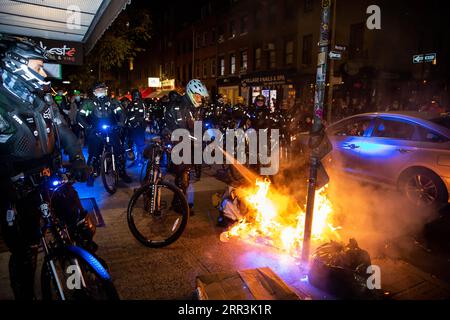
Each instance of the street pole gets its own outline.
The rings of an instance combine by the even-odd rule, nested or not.
[[[330,61],[329,76],[329,85],[328,96],[327,101],[328,99],[327,118],[327,123],[331,125],[332,119],[332,111],[334,88],[334,72],[335,60],[331,59]],[[331,35],[331,42],[332,50],[334,50],[334,47],[336,43],[335,39],[336,37],[336,14],[337,0],[334,0],[333,5],[333,13]]]
[[[311,149],[310,168],[310,177],[308,183],[307,203],[306,210],[304,236],[302,251],[302,260],[305,264],[309,262],[312,227],[317,175],[318,167],[320,163],[318,146],[321,142],[320,133],[323,132],[323,117],[324,101],[326,86],[327,65],[329,50],[329,34],[330,10],[331,0],[322,0],[322,9],[320,31],[320,35],[316,80],[314,111],[314,123],[311,131],[309,144]]]

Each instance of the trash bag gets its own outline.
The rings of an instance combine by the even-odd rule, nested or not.
[[[373,293],[367,286],[367,280],[370,275],[367,272],[368,267],[371,266],[371,260],[368,252],[359,248],[356,240],[351,239],[347,245],[336,242],[332,242],[322,245],[313,253],[311,265],[309,273],[309,281],[314,286],[333,295],[338,298],[349,299],[358,299],[373,298]]]

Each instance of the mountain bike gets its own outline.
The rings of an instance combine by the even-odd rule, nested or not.
[[[37,191],[41,203],[37,203],[41,217],[40,237],[44,255],[41,277],[41,291],[43,300],[118,300],[119,297],[109,274],[105,263],[95,255],[78,246],[76,242],[77,235],[69,232],[69,228],[66,222],[54,213],[51,199],[66,186],[74,183],[67,174],[58,173],[51,175],[49,169],[45,169],[44,173],[23,174],[14,180],[16,189],[23,193],[33,192]]]
[[[164,180],[160,165],[161,158],[165,154],[170,153],[171,146],[163,143],[159,137],[155,137],[144,151],[144,158],[147,158],[146,171],[143,186],[135,191],[129,202],[127,213],[127,219],[130,230],[134,237],[145,246],[153,248],[159,248],[167,246],[173,243],[181,236],[187,225],[189,214],[189,208],[187,200],[181,189],[172,183]]]

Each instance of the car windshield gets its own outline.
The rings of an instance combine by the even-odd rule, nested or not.
[[[438,118],[434,119],[431,120],[431,122],[438,124],[447,128],[448,129],[450,129],[450,115],[445,115],[447,116],[442,116]]]

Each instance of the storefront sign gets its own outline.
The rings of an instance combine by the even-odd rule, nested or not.
[[[46,50],[55,57],[56,61],[54,62],[65,65],[83,65],[83,48],[81,43],[53,40],[36,38],[34,39],[37,43],[37,44]]]
[[[270,85],[279,85],[286,84],[286,76],[283,74],[280,74],[276,75],[260,76],[250,77],[242,79],[242,86],[247,87],[245,86]]]
[[[148,87],[155,88],[159,88],[161,87],[161,83],[160,78],[154,77],[149,77],[148,80]]]
[[[174,90],[175,88],[175,79],[172,79],[168,80],[164,80],[161,82],[161,86],[163,90]]]

